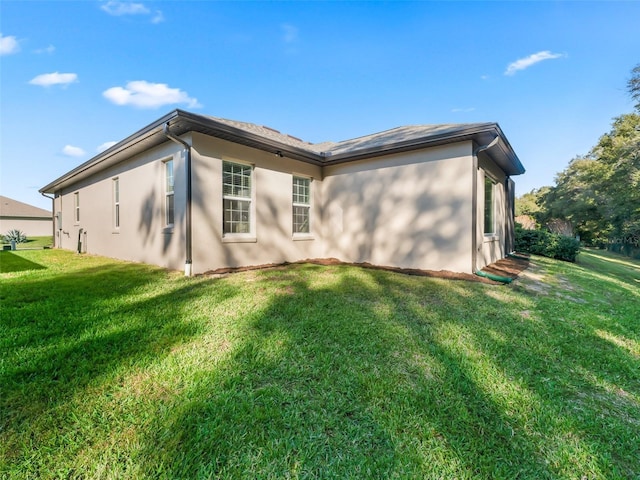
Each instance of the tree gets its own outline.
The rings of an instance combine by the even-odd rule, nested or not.
[[[616,237],[640,239],[640,114],[631,113],[617,117],[614,121],[612,131],[602,136],[592,153],[607,170],[606,184],[607,204],[603,214],[610,220],[612,229],[611,234]]]
[[[569,220],[584,241],[591,244],[604,243],[614,239],[636,242],[640,239],[640,115],[631,113],[615,118],[611,131],[601,137],[598,143],[587,156],[573,159],[567,168],[556,176],[556,184],[542,198],[542,213],[538,214],[541,222],[556,218]]]
[[[535,218],[535,215],[541,212],[541,205],[538,203],[541,197],[540,192],[551,187],[543,187],[540,189],[534,189],[529,192],[524,194],[521,196],[516,198],[515,203],[515,216],[528,215]]]
[[[555,220],[568,220],[586,244],[613,244],[624,245],[629,255],[640,255],[640,63],[632,71],[631,78],[627,84],[629,94],[636,102],[637,113],[624,114],[614,119],[611,130],[600,137],[598,142],[587,155],[573,159],[566,168],[555,177],[556,184],[547,190],[540,189],[524,195],[521,199],[520,213],[532,214],[538,223],[550,227]],[[537,212],[534,205],[541,207]]]
[[[527,193],[526,193],[515,199],[515,211],[516,221],[522,224],[525,229],[533,229],[538,228],[541,223],[543,223],[546,216],[542,206],[544,197],[546,194],[552,187],[545,186],[538,189],[534,189]]]
[[[631,77],[628,81],[627,85],[628,91],[632,99],[633,99],[637,102],[635,108],[640,111],[640,63],[634,68],[632,69],[632,73]]]
[[[603,206],[608,202],[603,190],[602,179],[608,176],[607,168],[592,157],[577,157],[571,161],[568,167],[556,176],[556,185],[549,190],[543,198],[544,212],[542,220],[545,224],[553,219],[569,220],[574,229],[586,243],[592,244],[605,242],[610,229],[608,221],[602,214]]]

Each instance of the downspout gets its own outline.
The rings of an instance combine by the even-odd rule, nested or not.
[[[505,201],[508,208],[505,209],[506,218],[505,221],[505,225],[506,229],[504,242],[504,250],[506,255],[513,253],[512,245],[515,239],[514,237],[515,233],[512,227],[514,224],[514,203],[511,199],[512,193],[510,187],[510,176],[507,174],[505,181]]]
[[[192,276],[192,191],[191,158],[191,145],[185,141],[173,135],[169,130],[169,122],[164,124],[163,132],[166,137],[174,142],[183,146],[185,150],[186,178],[186,218],[185,225],[186,231],[185,235],[186,247],[185,276]]]
[[[48,196],[45,192],[40,192],[42,196],[51,200],[52,218],[52,236],[53,246],[54,248],[56,243],[55,236],[56,229],[55,212],[55,196],[53,197]]]
[[[497,136],[488,144],[479,147],[474,150],[472,156],[472,216],[472,259],[471,257],[472,268],[471,272],[474,273],[477,271],[477,254],[478,250],[477,243],[477,208],[478,200],[477,196],[478,188],[478,184],[477,173],[479,168],[478,161],[478,154],[491,148],[497,144],[499,140],[499,135],[495,135]]]

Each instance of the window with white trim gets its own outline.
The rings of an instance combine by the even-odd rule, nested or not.
[[[74,195],[74,219],[76,224],[80,222],[80,209],[79,192],[75,192]]]
[[[248,234],[252,232],[252,178],[253,170],[252,166],[248,165],[224,161],[222,178],[223,186],[223,234]]]
[[[165,203],[164,207],[165,217],[165,226],[173,226],[174,222],[174,172],[174,164],[173,160],[168,160],[164,162],[165,191]]]
[[[484,186],[484,235],[491,235],[495,233],[495,194],[496,182],[488,176],[485,175]]]
[[[120,226],[120,199],[119,178],[114,178],[113,181],[113,222],[114,228],[118,229]]]
[[[293,179],[292,202],[293,212],[292,224],[293,228],[293,234],[310,234],[310,218],[311,196],[311,178],[298,177],[294,176]]]

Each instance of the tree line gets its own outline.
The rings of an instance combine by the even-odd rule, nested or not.
[[[634,112],[618,116],[613,121],[611,130],[603,135],[587,155],[575,157],[564,170],[556,175],[555,185],[532,190],[516,199],[516,217],[527,228],[541,228],[568,235],[575,235],[584,245],[602,247],[640,258],[640,63],[632,71],[626,86],[630,96],[635,101]]]

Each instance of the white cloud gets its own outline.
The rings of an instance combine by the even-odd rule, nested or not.
[[[19,43],[15,36],[3,36],[0,32],[0,55],[7,55],[17,53],[20,49]]]
[[[151,20],[151,23],[156,24],[161,23],[165,21],[164,15],[163,15],[162,11],[158,10],[159,11],[156,11],[154,16]]]
[[[73,157],[81,157],[85,155],[86,153],[82,148],[70,145],[64,145],[66,146],[62,149],[62,153],[68,156]]]
[[[52,45],[50,45],[45,48],[37,49],[33,51],[33,53],[40,54],[51,54],[55,51],[55,47]]]
[[[104,11],[113,16],[132,15],[142,14],[145,15],[150,13],[149,9],[141,3],[125,2],[114,0],[110,0],[103,4],[100,8]]]
[[[114,141],[109,141],[103,143],[96,148],[96,151],[99,153],[105,151],[116,144],[118,142]]]
[[[110,15],[114,16],[139,15],[152,16],[150,20],[154,25],[164,21],[164,16],[161,10],[152,11],[142,3],[128,2],[113,0],[109,0],[101,5],[101,9]]]
[[[31,84],[47,87],[53,85],[66,85],[77,82],[78,78],[77,74],[73,73],[65,73],[53,72],[55,73],[44,74],[38,75],[28,82]]]
[[[282,24],[281,27],[283,34],[283,39],[285,43],[290,43],[295,42],[298,38],[298,32],[299,32],[298,28],[292,25],[288,24]]]
[[[129,105],[140,108],[157,108],[165,105],[176,104],[185,104],[190,108],[196,108],[201,107],[197,99],[189,97],[188,93],[176,88],[170,88],[167,84],[159,83],[152,83],[145,81],[132,81],[127,83],[126,87],[117,86],[108,89],[103,92],[103,96],[116,105]]]
[[[519,59],[509,64],[505,72],[505,75],[514,75],[517,71],[526,69],[542,61],[546,60],[555,59],[559,58],[566,57],[566,54],[553,53],[547,50],[548,51],[541,51],[524,58]]]
[[[467,108],[454,108],[450,111],[454,113],[459,113],[461,112],[466,113],[475,111],[475,107],[471,107]]]

